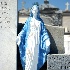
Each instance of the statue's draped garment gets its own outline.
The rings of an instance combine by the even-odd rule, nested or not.
[[[36,18],[35,20],[32,16],[32,12],[30,16],[28,19],[27,19],[24,26],[18,35],[18,38],[20,38],[20,40],[18,40],[19,44],[17,43],[19,47],[19,49],[21,61],[23,68],[25,68],[25,70],[38,70],[42,67],[45,62],[47,58],[47,55],[50,51],[50,40],[49,36],[47,32],[47,30],[45,26],[43,21],[42,20],[38,14],[37,20]]]

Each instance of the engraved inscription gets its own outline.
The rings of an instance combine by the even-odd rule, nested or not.
[[[9,6],[8,7],[9,3],[9,2],[4,1],[0,1],[0,27],[2,28],[7,28],[5,27],[9,28],[10,27],[6,27],[9,26],[10,21],[11,23],[11,18],[10,14],[11,10]],[[6,24],[7,26],[5,26]],[[1,27],[1,26],[2,26],[3,27]]]
[[[47,70],[70,70],[70,55],[66,55],[62,54],[63,55],[59,54],[54,54],[56,55],[52,54],[50,55],[48,55],[47,60]]]

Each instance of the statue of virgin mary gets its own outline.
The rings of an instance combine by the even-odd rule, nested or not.
[[[26,21],[24,26],[19,34],[18,33],[17,40],[17,44],[19,47],[20,56],[21,60],[22,67],[26,70],[39,70],[43,65],[45,63],[47,54],[50,52],[50,39],[46,28],[43,21],[40,17],[39,12],[39,7],[37,5],[33,5],[33,7],[31,9],[30,16]]]

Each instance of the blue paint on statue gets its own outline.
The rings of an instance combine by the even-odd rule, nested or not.
[[[33,42],[35,44],[30,46],[32,46],[32,48],[35,47],[33,48],[38,47],[39,47],[38,52],[38,59],[37,70],[39,70],[43,65],[45,63],[47,54],[50,52],[50,40],[49,36],[47,32],[47,30],[45,26],[43,21],[42,20],[39,15],[39,8],[37,5],[34,5],[31,10],[30,16],[26,21],[24,26],[21,31],[18,35],[17,39],[17,43],[19,47],[21,61],[23,68],[25,68],[26,62],[26,51],[30,44],[30,42]],[[37,12],[36,10],[37,14],[35,19],[33,19],[34,14],[32,10],[34,9],[35,7],[38,11]],[[33,41],[30,41],[29,36],[32,30],[34,30],[36,31],[33,31],[32,39],[31,40]],[[36,26],[36,23],[39,22],[39,26]],[[31,27],[31,26],[33,22],[34,26]],[[34,29],[31,30],[32,27]],[[35,53],[34,56],[33,54],[32,54],[34,58]],[[32,52],[33,53],[31,50],[30,53]],[[38,32],[37,30],[38,28]],[[35,32],[37,33],[34,33]],[[38,40],[40,41],[37,41]]]

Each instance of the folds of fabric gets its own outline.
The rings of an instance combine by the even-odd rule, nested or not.
[[[37,67],[38,69],[39,70],[43,65],[46,60],[46,57],[47,55],[50,51],[50,39],[47,31],[45,26],[44,25],[44,24],[40,18],[37,20],[41,21],[40,26],[41,27],[39,39],[40,40],[39,47],[38,61]],[[25,55],[26,51],[27,47],[28,49],[27,40],[30,30],[30,24],[31,18],[32,17],[28,18],[23,28],[19,34],[18,35],[19,39],[20,37],[20,44],[18,45],[19,47],[19,49],[21,61],[23,68],[25,67],[26,63],[26,53]],[[19,41],[18,40],[18,42],[19,42]]]

